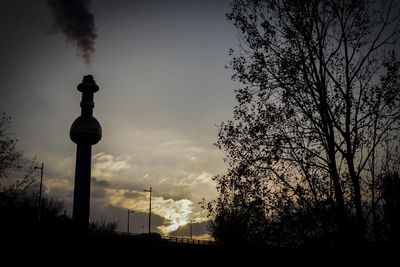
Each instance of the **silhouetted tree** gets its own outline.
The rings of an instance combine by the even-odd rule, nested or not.
[[[42,221],[51,220],[49,221],[56,219],[59,215],[60,217],[61,213],[64,209],[64,205],[62,201],[57,199],[51,198],[47,198],[47,197],[42,199],[42,203],[41,210],[42,208],[41,215]]]
[[[101,220],[100,222],[91,222],[89,226],[89,230],[95,233],[102,234],[107,234],[114,233],[116,230],[118,226],[119,222],[114,220],[110,221]]]
[[[3,113],[0,118],[0,184],[1,188],[0,193],[0,211],[2,230],[8,231],[9,226],[14,229],[21,227],[30,227],[38,222],[38,194],[32,185],[38,183],[38,170],[34,167],[38,166],[36,159],[30,160],[24,159],[22,151],[17,151],[16,146],[18,140],[14,138],[7,132],[10,126],[11,118]],[[63,208],[63,204],[61,201],[47,198],[42,198],[42,219],[47,219],[52,220],[57,217]],[[12,171],[13,177],[9,177]]]
[[[7,195],[8,202],[9,201],[14,198],[16,198],[28,189],[31,185],[37,181],[37,170],[34,168],[37,166],[36,157],[31,160],[24,159],[22,151],[17,151],[16,146],[18,140],[12,137],[12,135],[8,132],[11,122],[11,118],[4,113],[2,113],[0,119],[0,185],[3,193]],[[6,181],[6,179],[13,170],[15,175],[22,175],[21,179]]]
[[[38,218],[37,193],[29,190],[15,191],[11,188],[1,191],[0,194],[0,214],[1,218],[0,223],[0,227],[1,231],[9,232],[10,231],[18,231],[18,232],[31,230],[38,224]],[[42,198],[41,217],[41,223],[51,223],[55,222],[63,209],[63,202],[52,198]]]
[[[340,1],[320,0],[297,1],[293,0],[232,0],[232,12],[226,15],[240,31],[241,45],[238,55],[231,49],[233,79],[243,84],[242,88],[236,90],[237,105],[234,110],[234,120],[221,124],[217,146],[225,152],[229,168],[227,174],[215,177],[221,195],[244,195],[243,199],[262,199],[266,204],[266,215],[271,218],[281,216],[282,210],[294,210],[298,207],[304,207],[318,217],[322,208],[329,204],[328,210],[333,210],[337,229],[343,239],[355,232],[354,238],[363,239],[366,220],[364,214],[371,197],[371,173],[367,166],[386,140],[398,142],[400,110],[400,89],[399,63],[395,49],[400,29],[400,13],[396,1],[375,1],[353,0]]]
[[[264,202],[259,199],[250,201],[246,200],[240,200],[238,195],[231,199],[227,199],[220,196],[217,201],[208,203],[208,205],[202,207],[208,210],[209,215],[212,219],[209,224],[208,227],[214,239],[224,245],[257,245],[266,243],[267,218],[265,212]]]
[[[18,160],[20,160],[22,156],[21,152],[16,150],[16,144],[18,140],[14,138],[12,138],[10,133],[7,132],[10,126],[11,121],[11,117],[7,116],[4,112],[0,116],[0,178],[4,178],[8,176],[10,171],[14,169],[18,166]]]

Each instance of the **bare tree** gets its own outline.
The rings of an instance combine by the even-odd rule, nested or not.
[[[8,176],[10,171],[16,168],[18,164],[18,160],[20,160],[22,156],[22,152],[16,150],[16,144],[18,140],[14,138],[12,138],[10,133],[8,133],[11,121],[11,118],[4,113],[0,114],[0,178],[4,178]]]
[[[363,239],[365,228],[365,205],[371,198],[371,174],[369,164],[385,140],[398,141],[400,110],[400,90],[399,61],[396,54],[396,45],[400,30],[400,13],[395,1],[346,0],[342,1],[314,0],[301,1],[287,0],[233,0],[232,11],[227,16],[239,30],[241,43],[239,53],[231,50],[233,79],[242,83],[243,87],[235,91],[238,103],[234,110],[234,120],[221,124],[217,146],[226,152],[226,159],[229,163],[228,174],[215,177],[221,194],[245,194],[247,202],[260,197],[266,202],[266,215],[280,214],[284,205],[286,211],[302,206],[317,211],[321,203],[328,204],[334,208],[338,232],[343,237],[354,231],[357,239]],[[350,221],[354,212],[355,222]],[[350,229],[353,223],[355,229]]]

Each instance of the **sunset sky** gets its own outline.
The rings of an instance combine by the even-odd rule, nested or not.
[[[98,36],[95,46],[96,50],[91,68],[86,66],[81,58],[76,56],[76,49],[65,42],[65,37],[54,25],[54,20],[44,0],[31,1],[7,0],[2,2],[0,25],[2,36],[1,48],[0,111],[12,117],[11,134],[19,140],[18,149],[23,150],[25,158],[33,158],[36,154],[38,163],[44,161],[44,195],[63,200],[68,214],[72,215],[72,203],[76,145],[69,139],[69,130],[73,121],[80,113],[79,103],[81,96],[76,87],[82,80],[83,75],[92,74],[101,89],[95,95],[94,115],[99,121],[103,130],[103,139],[93,147],[91,209],[91,220],[119,221],[119,230],[126,231],[127,209],[136,210],[131,216],[131,232],[148,232],[148,194],[142,190],[153,187],[152,210],[152,231],[173,235],[188,235],[187,222],[193,220],[193,234],[199,236],[206,234],[205,226],[206,214],[197,203],[202,199],[211,200],[218,195],[211,177],[225,171],[224,155],[212,144],[217,140],[218,124],[232,117],[232,111],[235,103],[233,90],[237,87],[231,80],[231,71],[223,67],[229,64],[228,48],[236,48],[238,44],[236,28],[224,18],[229,9],[229,0],[190,1],[186,0],[141,0],[121,1],[93,0],[92,5]]]

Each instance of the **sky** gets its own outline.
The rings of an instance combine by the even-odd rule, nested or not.
[[[207,237],[206,223],[207,213],[201,209],[198,203],[204,198],[209,201],[217,197],[216,185],[212,180],[213,176],[224,173],[227,167],[223,160],[224,156],[213,144],[217,141],[218,125],[232,117],[235,84],[231,79],[231,70],[224,68],[230,62],[229,49],[237,47],[237,32],[233,25],[226,20],[225,13],[229,11],[229,0],[131,0],[93,0],[91,10],[95,17],[95,25],[97,29],[96,50],[91,66],[86,66],[83,60],[76,56],[76,49],[66,42],[64,35],[58,30],[45,0],[7,0],[1,2],[0,17],[0,30],[3,38],[0,44],[0,112],[4,112],[12,118],[10,133],[19,140],[18,149],[22,150],[26,158],[37,157],[37,163],[44,162],[44,196],[63,200],[68,215],[72,215],[72,204],[76,145],[69,139],[69,130],[72,123],[80,114],[80,93],[75,87],[82,81],[83,75],[92,74],[100,89],[95,95],[94,115],[102,125],[103,139],[93,147],[91,203],[91,221],[118,221],[120,231],[126,231],[128,209],[136,211],[130,217],[130,231],[137,233],[148,232],[148,214],[149,194],[142,190],[152,188],[152,231],[172,236],[188,236],[188,221],[193,222],[193,236]]]

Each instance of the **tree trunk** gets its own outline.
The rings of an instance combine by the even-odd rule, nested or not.
[[[335,155],[334,150],[330,150],[332,151],[328,151],[329,162],[330,176],[332,180],[334,188],[335,197],[336,203],[336,218],[339,230],[339,236],[341,240],[345,240],[348,230],[348,225],[345,208],[343,192],[341,186],[340,182],[340,178],[337,169]],[[329,147],[333,147],[330,144]]]
[[[358,240],[362,241],[364,238],[365,223],[364,220],[362,204],[361,193],[360,187],[359,178],[355,171],[354,166],[353,158],[352,157],[348,157],[346,158],[352,183],[354,194],[354,199],[353,199],[356,210],[357,227],[356,232]]]

